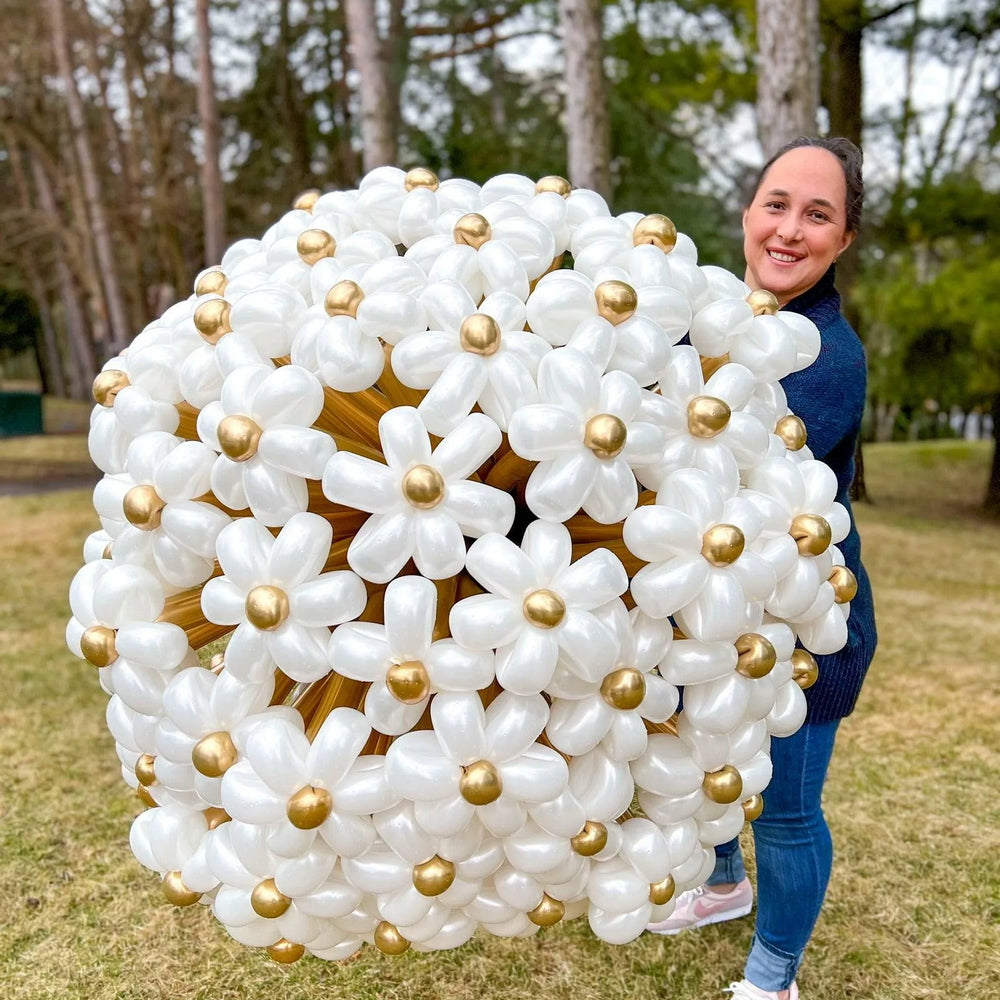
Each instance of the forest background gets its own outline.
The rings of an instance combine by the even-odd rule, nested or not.
[[[349,187],[380,162],[483,181],[496,173],[561,174],[605,194],[613,211],[663,211],[698,244],[701,262],[722,264],[741,274],[739,212],[746,186],[765,150],[802,131],[847,135],[865,147],[868,185],[864,239],[841,262],[839,280],[871,361],[868,438],[883,440],[973,433],[987,426],[1000,436],[1000,9],[992,0],[521,0],[471,3],[450,0],[0,0],[0,376],[7,387],[35,383],[48,395],[87,400],[94,372],[170,303],[189,294],[194,276],[237,238],[260,235],[304,189]],[[1000,509],[1000,452],[995,450],[986,504]]]

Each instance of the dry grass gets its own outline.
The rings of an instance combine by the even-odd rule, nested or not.
[[[154,877],[133,862],[127,848],[128,825],[139,807],[120,782],[111,741],[103,726],[103,696],[91,671],[62,648],[67,582],[80,562],[79,545],[94,523],[87,491],[0,500],[0,542],[7,557],[0,607],[4,641],[0,656],[0,897],[7,901],[0,929],[0,995],[6,1000],[235,1000],[239,998],[443,998],[447,1000],[640,1000],[710,1000],[739,970],[753,927],[745,920],[666,940],[647,936],[621,949],[600,944],[580,920],[519,943],[480,936],[456,952],[388,959],[369,949],[343,966],[307,960],[286,969],[232,942],[202,908],[178,911],[163,903]],[[988,457],[983,445],[952,444],[873,446],[866,454],[869,484],[877,504],[858,510],[878,603],[882,646],[857,712],[843,725],[828,787],[828,812],[838,848],[834,882],[799,981],[807,1000],[948,1000],[994,996],[1000,977],[1000,820],[998,805],[1000,685],[994,651],[999,646],[1000,526],[977,514]]]

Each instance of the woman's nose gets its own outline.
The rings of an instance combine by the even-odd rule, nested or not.
[[[801,226],[798,219],[787,215],[780,220],[776,230],[776,235],[786,242],[793,242],[801,238]]]

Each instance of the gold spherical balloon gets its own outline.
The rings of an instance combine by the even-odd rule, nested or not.
[[[430,859],[413,867],[412,880],[414,886],[420,894],[429,897],[437,896],[446,891],[453,884],[456,874],[456,865],[452,862],[435,855]]]
[[[801,689],[805,690],[812,686],[818,678],[819,670],[818,664],[814,656],[806,650],[800,647],[792,651],[791,662],[793,670],[792,678]]]
[[[426,188],[432,191],[437,190],[439,186],[439,179],[435,172],[425,167],[418,167],[409,170],[406,174],[404,180],[404,186],[406,191],[411,191],[417,188]]]
[[[383,953],[392,956],[400,956],[410,948],[410,941],[405,938],[394,924],[383,920],[376,926],[373,936],[373,941],[377,949]]]
[[[218,424],[217,435],[223,453],[233,461],[241,463],[247,461],[256,455],[262,430],[258,424],[248,416],[240,414],[225,416]]]
[[[331,794],[327,789],[306,785],[293,794],[286,803],[286,814],[292,825],[300,829],[307,830],[318,828],[333,812],[333,800]]]
[[[85,630],[81,638],[81,651],[88,662],[97,667],[106,667],[115,661],[118,656],[116,645],[116,630],[106,626],[93,626]]]
[[[207,807],[203,812],[209,830],[213,830],[227,822],[230,822],[232,818],[225,810],[219,807]]]
[[[650,885],[649,897],[649,901],[655,905],[661,905],[667,903],[673,898],[676,886],[672,875],[668,874],[664,879]]]
[[[461,244],[470,246],[477,250],[492,238],[492,229],[488,220],[479,213],[468,213],[460,218],[455,224],[453,231],[453,237],[456,244]]]
[[[624,422],[618,417],[612,414],[602,413],[592,416],[586,423],[584,434],[584,443],[598,459],[610,459],[618,456],[627,444],[627,428]]]
[[[236,761],[238,756],[236,748],[228,732],[220,731],[209,734],[197,742],[192,751],[192,762],[196,770],[203,775],[210,778],[219,777],[227,771]]]
[[[633,228],[633,246],[651,244],[668,254],[674,247],[677,240],[677,230],[672,220],[661,214],[656,213],[644,216]]]
[[[646,689],[645,675],[640,671],[633,668],[620,668],[606,675],[602,682],[600,690],[603,698],[607,704],[616,709],[623,710],[631,710],[636,708],[642,703]]]
[[[774,646],[767,638],[757,633],[745,633],[736,639],[735,646],[738,653],[737,670],[742,676],[752,679],[758,679],[767,675],[773,668],[777,661],[777,654]]]
[[[98,404],[109,408],[113,406],[117,393],[123,388],[130,384],[127,374],[123,371],[109,369],[99,373],[93,383],[92,391],[94,399]]]
[[[572,837],[570,842],[574,851],[581,856],[590,857],[599,853],[607,846],[608,834],[607,827],[602,823],[588,819],[579,833]]]
[[[566,605],[561,596],[546,588],[540,588],[528,594],[524,599],[522,605],[523,614],[527,620],[537,627],[545,629],[553,628],[559,625],[565,617],[566,611]]]
[[[266,950],[269,957],[276,962],[282,964],[291,964],[296,962],[305,955],[305,946],[282,938],[267,947]]]
[[[334,284],[328,291],[324,299],[324,309],[329,316],[345,316],[356,317],[358,309],[365,296],[361,287],[355,281],[344,279]]]
[[[232,331],[230,320],[231,307],[229,302],[220,298],[214,298],[201,303],[195,310],[193,316],[193,322],[200,335],[210,344],[216,344],[224,336]]]
[[[736,561],[743,552],[745,545],[745,538],[740,528],[734,525],[726,524],[716,524],[704,534],[701,554],[708,562],[717,567],[723,567]]]
[[[722,400],[715,397],[705,395],[694,397],[687,405],[687,420],[689,433],[695,437],[703,439],[710,439],[718,435],[728,426],[731,416],[731,408]]]
[[[135,765],[134,771],[139,782],[144,786],[150,786],[155,782],[156,778],[154,770],[154,764],[155,760],[154,756],[144,752],[138,759]]]
[[[565,915],[565,904],[561,901],[553,898],[543,892],[543,897],[540,903],[533,909],[527,913],[528,919],[537,926],[544,927],[552,926],[559,922]]]
[[[292,204],[293,209],[311,212],[319,198],[321,193],[318,189],[309,189],[299,194],[294,200]]]
[[[558,175],[546,175],[537,181],[535,187],[535,193],[553,192],[565,198],[572,192],[572,186],[566,178]]]
[[[197,280],[194,289],[196,295],[200,296],[210,294],[223,295],[228,284],[228,278],[220,268],[214,268],[204,272]]]
[[[161,883],[162,892],[166,899],[175,906],[182,907],[193,905],[199,901],[202,894],[189,889],[182,880],[180,871],[170,871],[165,874]]]
[[[858,582],[856,577],[850,569],[841,565],[835,565],[827,580],[834,587],[835,601],[838,605],[850,602],[856,596],[858,589]]]
[[[776,315],[780,307],[777,298],[772,292],[763,289],[759,289],[751,292],[745,299],[751,307],[755,316],[765,315]]]
[[[730,764],[726,764],[721,769],[705,774],[702,785],[704,791],[707,797],[718,804],[727,804],[735,802],[741,797],[743,790],[743,784],[741,775],[738,769]]]
[[[166,503],[157,493],[154,487],[150,485],[139,485],[128,490],[123,499],[123,512],[125,517],[133,526],[145,531],[151,531],[159,528],[161,521],[161,515]]]
[[[459,334],[460,343],[463,350],[467,352],[487,357],[494,355],[501,347],[501,328],[494,318],[484,313],[474,313],[463,320],[460,327]]]
[[[148,808],[154,808],[158,807],[158,804],[147,786],[139,785],[136,790],[136,794],[139,800]]]
[[[804,556],[818,556],[828,549],[832,541],[832,532],[829,523],[821,515],[805,513],[800,513],[793,518],[788,532],[795,541],[799,553]]]
[[[290,612],[289,599],[284,590],[272,585],[260,585],[251,589],[247,595],[245,603],[245,611],[248,622],[256,628],[265,631],[273,631],[286,621]]]
[[[291,898],[285,895],[278,890],[273,878],[267,878],[256,885],[251,893],[251,906],[258,915],[267,918],[277,918],[286,912],[291,904]]]
[[[745,821],[752,822],[759,818],[763,811],[764,803],[762,796],[759,794],[754,794],[744,801],[742,805]]]
[[[594,290],[598,314],[613,325],[617,325],[627,320],[635,313],[638,303],[636,290],[630,285],[617,279],[613,279],[599,283]]]
[[[418,464],[409,469],[402,479],[402,491],[405,498],[410,505],[421,510],[428,510],[437,506],[445,498],[446,486],[444,479],[438,470],[428,465]]]
[[[496,800],[502,793],[502,781],[499,773],[496,768],[490,761],[480,760],[463,768],[463,773],[460,779],[459,787],[460,793],[465,800],[476,806],[486,805]]]
[[[302,261],[310,266],[325,258],[334,256],[336,251],[336,241],[330,233],[321,229],[307,229],[299,234],[296,244],[297,253]]]
[[[405,661],[392,665],[387,672],[385,680],[386,686],[395,699],[404,704],[413,705],[424,701],[430,692],[430,681],[427,669],[421,661]]]
[[[789,451],[797,451],[802,449],[807,441],[807,429],[801,418],[793,414],[789,414],[779,420],[775,427],[775,433],[783,442]]]

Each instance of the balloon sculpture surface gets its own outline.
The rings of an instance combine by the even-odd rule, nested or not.
[[[758,814],[771,772],[770,741],[801,726],[815,658],[843,645],[854,582],[836,546],[850,528],[831,470],[811,457],[802,420],[790,413],[778,379],[811,363],[820,348],[817,327],[721,269],[698,266],[695,247],[664,215],[612,214],[600,196],[559,179],[500,175],[483,184],[383,166],[367,175],[356,190],[306,194],[260,239],[243,239],[97,376],[89,448],[104,477],[93,494],[102,529],[91,534],[71,590],[70,649],[97,667],[124,777],[147,807],[132,824],[131,848],[176,906],[205,903],[233,937],[287,963],[307,954],[338,961],[370,942],[387,954],[458,947],[477,930],[518,937],[583,913],[602,941],[628,943],[710,873],[714,851]]]

